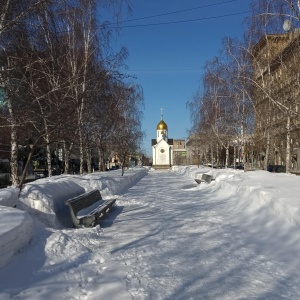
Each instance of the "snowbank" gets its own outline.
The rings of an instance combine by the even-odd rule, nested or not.
[[[27,245],[32,237],[33,231],[33,220],[31,216],[36,217],[46,225],[54,228],[71,227],[72,223],[70,216],[69,209],[64,203],[64,201],[71,198],[94,189],[100,189],[104,199],[123,192],[142,178],[147,173],[147,169],[139,168],[141,169],[128,170],[122,177],[120,171],[104,172],[95,173],[82,176],[64,175],[42,179],[26,184],[23,189],[18,203],[18,195],[19,189],[15,188],[0,189],[0,268],[9,263],[14,255]],[[17,208],[7,207],[17,205]]]
[[[194,166],[189,166],[185,167],[174,167],[173,170],[191,178],[200,179],[203,173],[211,174],[215,180],[209,186],[211,192],[217,192],[218,197],[223,198],[227,195],[236,201],[231,211],[244,211],[246,216],[260,215],[262,221],[267,214],[272,214],[277,217],[282,218],[287,222],[292,223],[296,225],[300,225],[299,195],[300,177],[295,175],[283,173],[273,173],[266,171],[254,171],[244,172],[243,170],[225,169],[215,169],[203,166],[198,167]],[[200,185],[206,186],[205,182]]]
[[[33,221],[29,214],[23,211],[21,211],[15,208],[0,206],[0,268],[7,264],[11,261],[13,256],[28,244],[32,236],[33,225]]]
[[[94,189],[99,189],[103,198],[108,199],[122,192],[132,186],[144,176],[146,175],[148,169],[142,168],[138,169],[128,170],[121,177],[121,170],[106,172],[98,172],[81,176],[79,175],[64,175],[40,179],[27,184],[23,189],[20,197],[21,203],[18,204],[18,208],[26,211],[33,215],[37,216],[40,221],[53,228],[72,227],[72,223],[68,206],[65,205],[64,201]]]
[[[14,207],[18,202],[18,197],[19,189],[14,187],[8,187],[6,188],[0,189],[0,205],[5,206]]]
[[[26,184],[22,191],[20,199],[21,203],[18,203],[17,208],[24,210],[35,216],[48,226],[56,228],[63,226],[71,226],[71,221],[68,215],[68,208],[63,202],[68,199],[84,193],[85,189],[74,182],[74,181],[61,178],[53,180],[52,178],[48,179],[39,180]]]

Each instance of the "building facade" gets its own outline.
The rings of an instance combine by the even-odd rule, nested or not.
[[[186,144],[184,139],[174,139],[173,142],[173,164],[176,165],[187,165],[187,159]]]
[[[299,116],[300,92],[300,30],[296,30],[282,34],[266,35],[254,46],[252,54],[253,58],[254,103],[256,112],[255,119],[255,133],[253,145],[258,167],[263,168],[267,165],[278,165],[287,166],[287,170],[298,172],[300,171],[300,120]]]

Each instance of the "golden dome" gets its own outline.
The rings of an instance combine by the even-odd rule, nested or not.
[[[168,130],[168,127],[166,123],[162,120],[158,123],[157,128],[157,130]]]

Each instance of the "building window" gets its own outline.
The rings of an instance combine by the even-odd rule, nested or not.
[[[160,152],[163,153],[166,151],[163,149],[161,149]]]

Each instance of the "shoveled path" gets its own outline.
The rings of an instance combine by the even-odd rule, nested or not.
[[[247,234],[236,224],[231,223],[228,213],[228,203],[230,199],[230,194],[220,196],[218,183],[214,182],[209,185],[202,184],[198,187],[192,179],[171,172],[155,171],[148,174],[137,185],[133,187],[118,201],[118,205],[123,207],[123,211],[114,221],[113,226],[106,229],[105,234],[111,241],[106,245],[112,255],[111,259],[127,267],[126,286],[133,299],[265,299],[297,299],[300,290],[293,290],[293,286],[297,286],[297,278],[291,278],[285,274],[279,263],[255,252],[255,248],[248,244]]]

